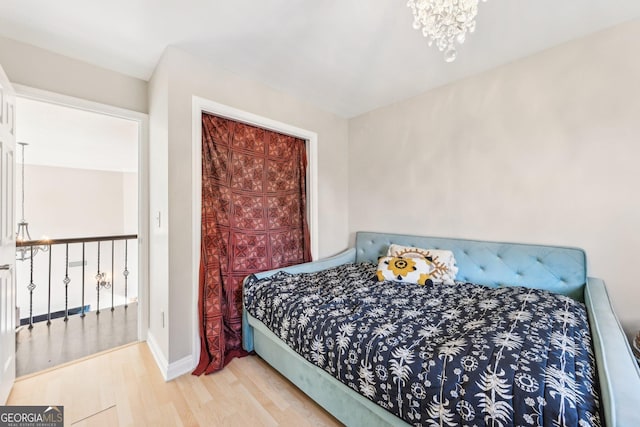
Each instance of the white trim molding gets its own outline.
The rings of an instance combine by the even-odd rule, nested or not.
[[[165,356],[161,350],[152,332],[148,330],[146,343],[165,381],[167,381],[168,362]]]
[[[292,136],[305,140],[308,164],[307,177],[307,209],[312,258],[316,259],[319,252],[318,211],[318,137],[317,133],[209,100],[193,95],[192,100],[192,201],[193,211],[192,224],[192,261],[193,307],[197,309],[198,297],[201,228],[202,144],[202,112],[209,113]],[[192,351],[194,367],[198,363],[200,348],[200,342],[198,320],[198,310],[194,309],[193,331],[194,337]]]
[[[180,376],[191,372],[196,367],[193,363],[193,358],[189,355],[169,364],[166,358],[160,349],[154,336],[150,330],[147,336],[147,345],[165,381],[170,381]]]
[[[101,114],[110,115],[116,117],[139,121],[148,119],[148,114],[136,111],[84,99],[23,85],[14,83],[13,85],[17,96],[38,101],[42,101],[63,106],[94,112]]]
[[[189,355],[169,364],[167,370],[165,377],[165,381],[170,381],[183,375],[192,373],[191,372],[195,369],[195,365],[193,363],[193,359],[191,355]]]

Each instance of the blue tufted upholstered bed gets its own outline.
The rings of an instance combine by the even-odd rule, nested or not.
[[[257,278],[269,277],[281,270],[291,273],[310,273],[353,262],[376,262],[379,256],[385,255],[390,243],[453,251],[459,269],[457,279],[491,287],[518,286],[547,290],[568,296],[586,304],[596,362],[604,421],[609,426],[640,426],[640,373],[627,340],[614,313],[603,280],[586,276],[586,257],[581,249],[545,246],[365,232],[357,232],[355,247],[333,257],[313,262],[258,274]],[[243,343],[246,350],[255,352],[343,423],[350,426],[408,425],[403,421],[359,394],[300,356],[282,341],[261,322],[245,310],[243,321]]]

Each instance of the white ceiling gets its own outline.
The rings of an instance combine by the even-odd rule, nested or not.
[[[134,121],[22,98],[17,98],[16,131],[17,142],[25,142],[29,144],[25,149],[25,163],[29,164],[83,169],[128,172],[137,172],[138,123]],[[18,163],[23,160],[20,151],[16,159]]]
[[[66,0],[62,2],[30,0],[0,2],[0,34],[15,39],[143,79],[148,79],[165,47],[173,45],[209,58],[226,69],[309,101],[347,118],[418,94],[427,90],[640,16],[640,0],[491,0],[480,4],[476,31],[459,50],[457,61],[448,65],[436,49],[427,47],[426,40],[411,27],[412,19],[404,0],[262,0],[258,1],[184,0]]]

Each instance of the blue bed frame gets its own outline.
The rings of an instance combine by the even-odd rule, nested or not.
[[[507,286],[525,286],[544,289],[563,294],[585,303],[588,312],[601,390],[601,398],[606,426],[640,427],[640,371],[624,333],[613,310],[604,282],[600,279],[587,277],[585,252],[581,249],[573,248],[441,238],[367,232],[357,232],[355,247],[331,258],[257,274],[259,278],[267,277],[281,270],[293,273],[318,271],[346,263],[370,261],[377,262],[378,257],[385,254],[391,243],[427,248],[453,250],[459,271],[456,279],[494,287]],[[255,352],[340,421],[349,426],[399,426],[408,424],[343,384],[293,351],[258,320],[249,315],[245,310],[243,314],[243,345],[246,350]]]

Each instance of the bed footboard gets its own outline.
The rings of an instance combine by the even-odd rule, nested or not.
[[[585,290],[585,303],[587,307],[601,391],[601,404],[604,410],[605,421],[607,426],[640,426],[640,370],[634,358],[627,339],[614,312],[604,283],[601,279],[589,278]]]

